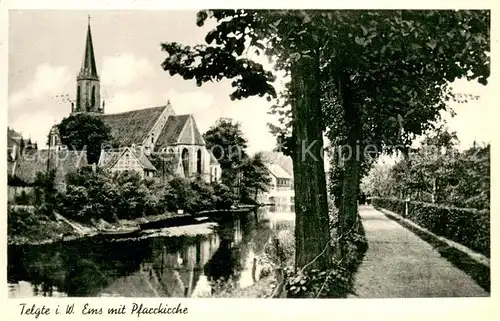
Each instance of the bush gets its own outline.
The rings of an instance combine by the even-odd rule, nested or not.
[[[214,191],[216,197],[215,202],[215,208],[220,209],[230,209],[234,203],[235,196],[233,192],[227,185],[220,183],[216,185],[215,184]]]
[[[151,181],[142,180],[138,173],[131,171],[126,171],[113,175],[99,170],[95,173],[87,168],[83,168],[78,171],[69,175],[67,181],[68,183],[66,193],[61,197],[62,203],[60,210],[66,216],[81,222],[88,223],[91,219],[111,221],[115,221],[118,219],[132,219],[146,215],[162,214],[163,212],[160,206],[159,198],[152,194],[154,192]]]
[[[189,209],[191,213],[196,213],[204,210],[208,210],[215,209],[217,200],[213,186],[207,183],[201,179],[196,179],[191,181],[190,185],[192,192],[193,198],[191,208]]]
[[[462,208],[458,208],[421,202],[412,201],[408,203],[408,213],[406,218],[436,234],[447,238],[464,245],[489,257],[490,255],[490,214],[488,210],[481,210]],[[373,201],[375,206],[388,209],[399,214],[404,214],[404,201],[375,198]]]
[[[107,221],[115,221],[119,219],[132,219],[144,216],[163,214],[167,212],[176,212],[181,209],[188,213],[193,214],[204,210],[223,209],[229,209],[233,204],[234,196],[227,186],[220,184],[213,186],[200,179],[191,180],[184,178],[177,177],[170,180],[166,183],[155,182],[154,180],[143,179],[134,171],[128,171],[112,174],[99,169],[95,172],[88,168],[82,168],[68,176],[66,193],[59,197],[61,204],[57,206],[59,211],[68,217],[87,224],[92,219],[103,219]]]
[[[181,178],[174,178],[165,185],[163,193],[161,197],[160,204],[168,211],[175,212],[179,209],[183,209],[185,212],[193,214],[205,210],[226,209],[230,209],[234,202],[234,195],[228,187],[222,184],[211,185],[200,179],[192,180]]]
[[[19,209],[17,210],[10,207],[8,209],[8,235],[17,235],[22,233],[29,229],[32,226],[38,224],[39,218],[37,218],[35,212],[24,209]]]
[[[405,215],[405,201],[399,199],[391,198],[384,198],[374,197],[373,196],[372,201],[373,206],[384,208],[391,211],[399,214],[403,216]]]
[[[194,190],[192,189],[190,180],[183,178],[176,177],[169,181],[165,186],[165,192],[163,196],[162,203],[165,207],[167,211],[173,212],[177,212],[180,208],[186,212],[192,212],[192,210],[196,208],[196,203]]]

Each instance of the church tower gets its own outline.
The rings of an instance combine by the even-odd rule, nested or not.
[[[72,113],[96,113],[103,114],[103,109],[100,105],[100,83],[97,71],[93,47],[90,23],[90,16],[89,16],[87,33],[85,50],[81,68],[77,78],[76,105],[72,105]]]

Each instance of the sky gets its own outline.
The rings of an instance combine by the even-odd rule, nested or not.
[[[268,114],[271,103],[262,98],[250,98],[239,101],[230,101],[229,96],[232,90],[229,81],[205,84],[198,88],[194,81],[177,76],[171,76],[160,67],[166,54],[159,49],[162,42],[178,42],[188,45],[204,44],[204,36],[210,27],[196,27],[196,11],[65,11],[46,10],[42,11],[10,11],[9,18],[8,125],[12,128],[42,145],[44,144],[50,127],[69,115],[71,103],[56,97],[67,94],[74,100],[76,88],[76,76],[79,71],[83,57],[88,19],[90,13],[95,56],[101,83],[101,99],[105,100],[106,114],[163,105],[169,100],[177,114],[192,113],[202,134],[221,117],[228,117],[240,122],[244,134],[248,140],[250,153],[262,150],[273,150],[277,140],[269,133],[266,123],[276,121],[275,117]],[[461,80],[453,84],[457,91],[481,96],[479,100],[464,104],[452,103],[457,115],[453,118],[446,116],[449,128],[457,132],[462,148],[470,146],[474,140],[481,142],[490,142],[494,131],[493,102],[489,93],[489,87]]]

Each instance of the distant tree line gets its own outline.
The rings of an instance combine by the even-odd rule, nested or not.
[[[465,208],[490,209],[490,144],[479,144],[475,143],[469,148],[460,152],[458,148],[458,140],[455,132],[450,133],[445,128],[441,127],[426,136],[419,147],[411,150],[407,159],[403,158],[393,165],[376,164],[364,178],[361,185],[363,192],[375,196],[405,199]]]

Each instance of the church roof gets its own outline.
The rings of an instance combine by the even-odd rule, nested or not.
[[[47,170],[47,160],[49,156],[49,150],[45,149],[46,150],[25,150],[22,155],[14,162],[9,162],[11,163],[8,169],[10,169],[9,174],[17,177],[28,184],[32,184],[36,177],[37,172],[42,172]],[[51,163],[50,162],[51,168],[56,168],[56,182],[60,183],[64,181],[67,174],[75,171],[79,168],[88,164],[87,162],[86,153],[81,151],[56,151],[52,150],[50,153]]]
[[[13,129],[9,127],[7,127],[7,133],[8,139],[17,140],[19,140],[23,137],[22,136],[21,134],[17,132]]]
[[[199,131],[196,123],[192,115],[190,113],[189,118],[189,119],[185,126],[181,135],[178,139],[178,144],[189,145],[205,145],[204,139]]]
[[[98,77],[96,65],[94,52],[93,47],[90,23],[89,23],[87,31],[86,45],[83,59],[81,69],[79,74],[79,78],[89,78],[98,79]]]
[[[167,106],[161,106],[157,107],[153,107],[125,112],[116,114],[106,114],[98,116],[111,128],[111,134],[120,147],[125,147],[142,144],[143,142],[158,119]]]
[[[178,145],[206,145],[191,114],[186,114],[184,115],[170,116],[168,119],[164,129],[158,138],[156,144],[156,148],[159,149],[167,146]]]
[[[163,147],[167,145],[173,145],[177,144],[178,138],[186,124],[189,118],[189,115],[180,115],[176,116],[169,116],[166,124],[164,129],[158,138],[156,144],[159,148],[161,146]]]
[[[7,127],[7,147],[12,149],[14,145],[15,146],[19,147],[21,143],[21,139],[22,141],[23,139],[25,146],[29,145],[29,140],[23,138],[22,135],[13,129],[9,127]]]
[[[167,107],[171,109],[171,105],[162,106],[136,110],[115,114],[106,114],[98,116],[111,128],[111,134],[115,140],[119,147],[128,147],[134,145],[141,145]],[[173,115],[173,109],[156,141],[155,147],[156,151],[168,146],[181,145],[194,145],[203,146],[205,143],[194,119],[191,114],[179,115]]]

